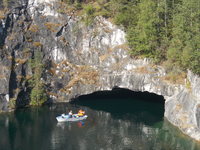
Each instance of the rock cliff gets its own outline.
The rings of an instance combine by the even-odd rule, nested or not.
[[[126,43],[124,31],[103,18],[99,17],[95,18],[94,23],[89,26],[85,26],[81,19],[75,11],[69,11],[65,10],[65,6],[60,2],[55,0],[19,0],[13,3],[14,7],[7,12],[6,15],[0,17],[0,81],[1,85],[0,90],[0,111],[7,111],[14,103],[18,107],[27,105],[29,102],[29,89],[27,86],[27,80],[32,76],[33,72],[28,62],[34,56],[34,52],[37,50],[42,52],[43,63],[45,64],[45,71],[42,78],[45,82],[48,95],[50,100],[56,102],[63,101],[67,102],[81,95],[92,93],[96,91],[111,90],[116,87],[124,88],[136,91],[146,91],[164,96],[165,100],[165,117],[173,124],[180,128],[186,134],[197,140],[200,140],[200,84],[200,78],[189,71],[186,79],[175,84],[170,82],[167,78],[165,71],[162,67],[154,65],[148,59],[132,59],[128,53],[129,49]]]

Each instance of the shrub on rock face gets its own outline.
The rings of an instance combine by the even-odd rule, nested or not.
[[[86,25],[91,25],[94,19],[95,15],[94,16],[95,10],[92,5],[86,5],[84,8],[85,16],[84,21]]]
[[[31,92],[31,96],[30,94],[31,100],[30,105],[36,106],[40,106],[41,105],[47,100],[47,96],[45,92],[44,87],[42,84],[39,84],[33,88]]]

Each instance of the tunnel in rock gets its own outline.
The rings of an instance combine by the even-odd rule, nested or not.
[[[117,88],[112,89],[114,90],[108,91],[101,91],[95,92],[91,94],[85,95],[80,96],[72,101],[75,105],[80,106],[84,106],[94,110],[107,112],[111,114],[114,117],[121,118],[125,119],[132,114],[139,116],[138,119],[146,124],[152,124],[156,122],[162,121],[164,117],[164,105],[165,101],[163,96],[160,96],[152,93],[146,92],[135,92],[127,89]]]

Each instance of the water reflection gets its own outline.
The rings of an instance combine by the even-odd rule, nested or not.
[[[152,105],[148,104],[149,108],[142,112],[139,108],[141,104],[135,104],[141,102],[135,101],[136,103],[122,101],[126,104],[132,105],[133,111],[132,109],[122,110],[126,108],[122,103],[116,102],[122,106],[116,109],[112,101],[110,104],[102,101],[102,104],[98,101],[90,103],[80,101],[85,105],[79,103],[75,104],[60,104],[49,107],[26,109],[19,110],[13,113],[4,114],[0,115],[0,134],[2,138],[0,140],[0,149],[3,150],[54,150],[61,150],[65,149],[70,150],[105,150],[109,149],[114,150],[118,149],[127,150],[195,150],[200,149],[200,145],[182,134],[178,130],[165,120],[163,118],[158,112],[152,109]],[[61,113],[65,112],[71,108],[74,112],[78,111],[80,108],[85,110],[88,116],[88,118],[82,122],[75,122],[57,123],[55,117]],[[108,109],[104,104],[111,105],[113,110]],[[98,105],[98,109],[94,108]],[[159,107],[159,103],[158,105],[155,107]],[[123,113],[119,113],[120,110]]]

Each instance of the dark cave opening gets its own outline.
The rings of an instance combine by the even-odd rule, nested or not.
[[[164,105],[165,101],[163,96],[162,96],[147,92],[136,92],[126,89],[119,88],[115,88],[111,91],[101,91],[95,92],[91,94],[85,95],[80,96],[72,101],[71,103],[72,103],[79,107],[80,106],[88,107],[93,110],[102,111],[110,113],[113,117],[126,119],[127,117],[130,118],[133,114],[141,117],[137,117],[137,120],[138,119],[146,124],[149,124],[157,122],[162,121],[164,116]]]

